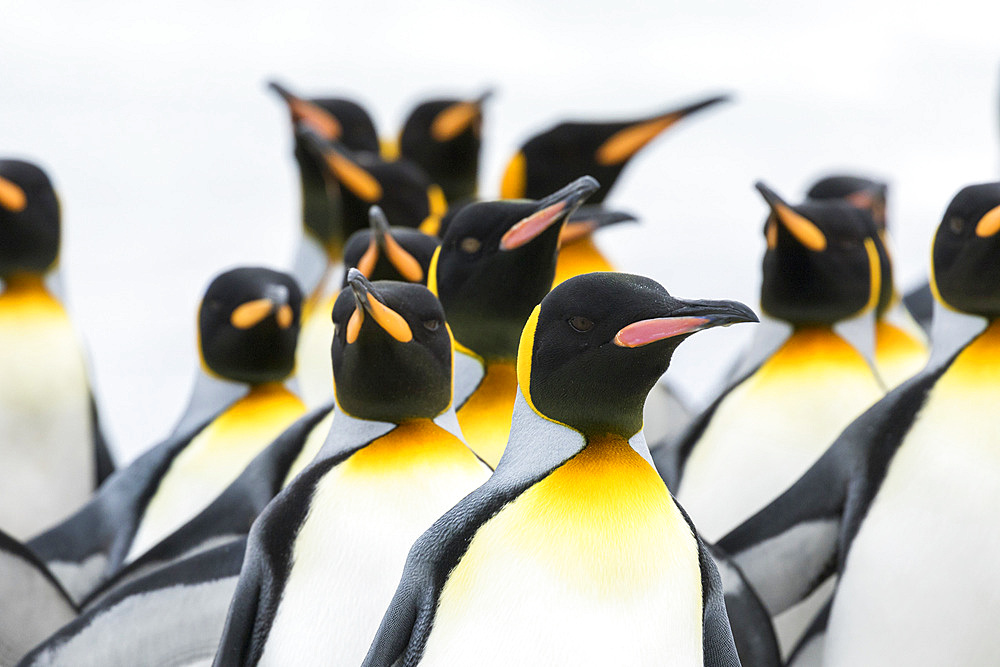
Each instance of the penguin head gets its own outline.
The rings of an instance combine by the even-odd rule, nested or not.
[[[199,311],[199,343],[203,364],[211,373],[229,380],[253,384],[282,381],[294,371],[296,341],[299,332],[301,309],[301,292],[293,278],[284,273],[257,267],[231,269],[216,277],[205,292]]]
[[[307,127],[302,133],[312,151],[321,158],[328,178],[339,187],[342,203],[345,237],[369,226],[368,211],[372,205],[378,205],[395,225],[418,228],[430,234],[435,234],[448,205],[441,191],[415,163],[404,159],[388,162],[374,153],[362,151],[354,152],[335,142],[328,142]]]
[[[333,309],[334,334],[331,351],[337,403],[344,411],[358,418],[397,423],[410,419],[435,417],[448,408],[452,399],[452,344],[440,302],[423,285],[390,281],[369,282],[357,269],[350,269],[347,286],[338,296]]]
[[[348,239],[344,252],[344,266],[357,268],[368,280],[393,280],[426,284],[429,265],[439,242],[437,238],[425,234],[416,229],[401,227],[390,227],[384,213],[378,206],[372,206],[369,212],[370,229],[357,231]],[[346,273],[342,287],[348,287],[348,277]]]
[[[651,116],[629,121],[607,122],[565,122],[534,136],[526,142],[509,162],[502,177],[501,198],[537,198],[543,196],[561,184],[584,175],[593,175],[602,185],[589,199],[594,205],[603,201],[627,164],[642,148],[682,118],[720,102],[728,100],[728,96],[714,96],[698,102]]]
[[[642,428],[643,405],[649,392],[668,366],[673,352],[681,342],[696,331],[743,322],[757,322],[757,317],[746,305],[731,301],[690,301],[672,297],[660,284],[648,278],[622,273],[591,273],[573,277],[553,289],[532,312],[521,337],[517,361],[518,383],[525,398],[537,413],[589,435],[612,433],[628,439]]]
[[[420,165],[436,183],[440,185],[448,202],[475,194],[481,144],[481,129],[484,103],[491,95],[493,91],[487,91],[474,100],[438,99],[421,103],[413,110],[404,123],[399,142],[400,154]]]
[[[869,212],[880,234],[884,233],[886,229],[886,215],[888,191],[888,183],[863,177],[846,175],[836,175],[822,178],[814,183],[807,192],[807,198],[815,200],[842,200],[856,207]]]
[[[935,235],[932,252],[931,287],[938,300],[956,310],[993,319],[1000,316],[1000,183],[995,182],[968,186],[958,192],[949,205]]]
[[[351,150],[377,152],[380,148],[376,129],[370,115],[362,106],[351,100],[339,97],[306,99],[296,95],[280,83],[273,81],[268,84],[269,88],[281,96],[288,108],[294,128],[307,127],[327,141],[337,141]]]
[[[52,184],[44,171],[34,164],[19,160],[0,160],[0,278],[19,273],[42,274],[51,268],[58,258],[60,242],[60,209],[58,200]]]
[[[431,265],[429,287],[441,301],[456,340],[485,359],[511,359],[515,357],[521,330],[534,307],[552,287],[562,224],[586,197],[599,187],[596,180],[585,176],[541,200],[503,200],[471,203],[462,209],[451,222]]]
[[[796,206],[789,205],[763,183],[758,183],[757,187],[770,208],[764,231],[768,246],[764,256],[761,301],[762,309],[770,315],[797,325],[831,325],[839,321],[876,308],[880,301],[882,268],[879,248],[880,242],[870,215],[841,201],[809,201]]]

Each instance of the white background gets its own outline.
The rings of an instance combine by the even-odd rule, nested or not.
[[[97,395],[112,445],[122,460],[130,459],[168,431],[186,400],[197,362],[194,325],[198,299],[213,274],[238,263],[288,267],[298,236],[298,192],[285,108],[264,86],[276,76],[297,92],[351,96],[367,105],[383,134],[392,135],[413,103],[432,94],[471,95],[495,86],[485,120],[483,195],[495,194],[504,165],[521,140],[561,119],[614,119],[655,112],[717,92],[732,92],[736,101],[689,119],[648,147],[627,169],[609,202],[641,215],[642,223],[606,233],[600,242],[623,270],[651,275],[680,297],[737,298],[757,306],[764,206],[751,184],[762,178],[792,201],[810,181],[832,169],[851,169],[892,181],[890,215],[902,285],[915,283],[924,271],[931,235],[949,199],[962,185],[998,178],[998,4],[971,0],[941,3],[938,12],[912,2],[606,2],[546,3],[518,1],[479,3],[453,0],[340,2],[0,2],[0,154],[37,160],[49,170],[61,194],[64,212],[64,272],[71,309],[91,351]],[[750,325],[701,333],[678,350],[670,374],[686,395],[699,401],[746,339]]]

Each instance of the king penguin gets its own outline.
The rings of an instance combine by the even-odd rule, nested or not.
[[[441,305],[424,286],[395,282],[369,283],[358,270],[351,270],[348,285],[334,307],[335,334],[331,351],[336,375],[336,413],[319,458],[295,478],[267,507],[251,529],[245,560],[215,665],[295,664],[300,665],[357,664],[363,659],[397,584],[410,545],[437,518],[489,477],[491,470],[455,435],[432,421],[452,409],[452,344]]]
[[[929,343],[924,330],[909,312],[895,285],[887,222],[888,185],[883,182],[857,176],[835,175],[820,179],[809,188],[806,197],[816,200],[839,199],[870,213],[877,229],[880,241],[880,260],[882,269],[880,302],[876,312],[876,333],[875,362],[880,376],[888,388],[897,386],[924,368],[930,356]]]
[[[364,663],[365,667],[456,665],[662,665],[739,665],[715,565],[694,529],[654,469],[641,431],[644,396],[666,369],[675,348],[687,336],[704,328],[756,320],[749,308],[735,302],[687,301],[674,298],[653,280],[621,273],[597,273],[576,277],[557,287],[532,311],[520,339],[517,361],[518,389],[510,441],[492,477],[439,519],[411,548],[400,584]]]
[[[654,448],[654,459],[668,484],[689,512],[707,540],[715,541],[792,485],[824,452],[844,428],[885,393],[870,360],[881,274],[877,234],[869,215],[843,202],[809,202],[793,207],[762,183],[757,186],[771,210],[764,228],[767,246],[763,261],[761,306],[764,313],[791,330],[774,350],[740,377],[694,420],[677,444]],[[815,611],[808,605],[775,622],[779,638],[786,653]]]
[[[720,541],[719,546],[734,558],[774,614],[807,595],[830,568],[840,573],[831,605],[792,663],[830,666],[902,664],[914,667],[945,665],[993,665],[1000,654],[1000,639],[994,621],[1000,614],[1000,583],[995,564],[1000,555],[1000,532],[992,529],[1000,496],[1000,435],[994,415],[1000,388],[1000,182],[962,188],[949,205],[933,241],[931,283],[936,299],[934,354],[928,368],[887,395],[845,430],[829,450],[784,494]]]
[[[433,182],[440,187],[445,198],[449,203],[475,197],[477,193],[484,103],[492,96],[492,91],[487,90],[476,98],[469,100],[449,98],[428,100],[417,105],[406,118],[399,139],[399,154],[421,166]]]
[[[185,523],[212,501],[264,447],[305,411],[303,403],[281,383],[292,374],[302,297],[293,279],[286,274],[262,268],[236,268],[220,274],[209,285],[199,308],[198,323],[199,344],[204,372],[249,386],[244,396],[192,428],[161,442],[107,480],[89,503],[65,521],[29,542],[29,547],[38,555],[78,602],[121,568]]]
[[[478,202],[467,205],[455,216],[431,262],[428,287],[441,301],[455,341],[455,406],[468,446],[493,467],[498,462],[507,441],[516,393],[515,359],[520,332],[533,309],[551,289],[561,229],[567,217],[599,186],[593,178],[583,177],[540,200],[505,200]]]
[[[27,539],[61,521],[85,502],[95,488],[113,469],[112,459],[102,437],[83,352],[67,312],[46,281],[56,273],[61,237],[60,205],[52,184],[45,172],[33,163],[17,160],[0,160],[0,460],[0,488],[4,488],[0,509],[0,528],[19,540]]]

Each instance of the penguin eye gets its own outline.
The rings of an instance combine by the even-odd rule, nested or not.
[[[577,332],[586,332],[593,328],[594,323],[586,317],[578,316],[574,316],[568,320],[569,325]]]
[[[476,252],[480,249],[482,244],[480,240],[473,237],[467,237],[462,239],[459,245],[462,250],[467,253],[472,254]]]
[[[964,225],[964,220],[961,218],[956,216],[950,218],[948,223],[950,229],[953,233],[958,234],[962,232]]]
[[[422,323],[425,328],[430,331],[436,331],[440,325],[440,321],[436,319],[430,319],[428,320],[424,320]]]

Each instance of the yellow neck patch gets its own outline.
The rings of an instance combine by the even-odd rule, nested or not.
[[[518,152],[510,161],[503,175],[500,190],[500,196],[504,199],[518,199],[525,197],[526,185],[526,177],[527,161],[525,156],[522,152]]]
[[[870,292],[869,299],[865,306],[861,312],[865,312],[874,311],[878,306],[881,290],[881,264],[874,239],[869,238],[864,240],[864,245],[869,262],[870,278]]]
[[[14,274],[6,277],[3,282],[3,290],[0,294],[0,317],[13,321],[18,319],[53,318],[69,320],[65,310],[58,300],[48,292],[40,275],[32,274]]]
[[[440,245],[433,253],[429,266],[428,273],[427,288],[435,297],[439,297],[437,282],[437,268],[441,249]]]
[[[380,476],[389,473],[405,473],[409,475],[419,475],[439,468],[442,464],[458,462],[475,471],[483,468],[467,446],[455,436],[428,419],[418,419],[405,422],[352,455],[343,464],[345,474]]]
[[[575,276],[592,272],[610,272],[616,270],[598,249],[591,236],[587,236],[578,239],[561,247],[557,259],[556,272],[553,287]]]
[[[1000,375],[1000,320],[995,320],[961,352],[935,388],[946,387],[952,382],[991,391],[997,386],[997,379]]]
[[[497,465],[506,446],[510,431],[517,388],[517,375],[514,364],[510,362],[490,362],[486,364],[485,374],[479,385],[461,408],[457,412],[457,417],[469,447],[493,468]]]

